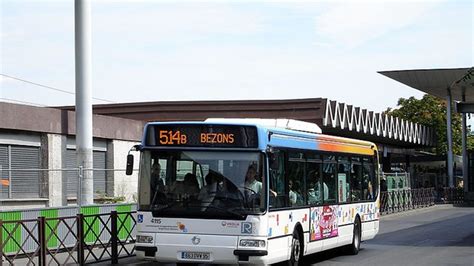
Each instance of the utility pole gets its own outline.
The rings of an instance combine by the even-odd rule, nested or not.
[[[76,144],[77,166],[83,168],[82,175],[77,175],[82,177],[79,181],[80,190],[78,197],[78,205],[84,205],[93,204],[93,173],[91,169],[93,168],[93,153],[92,126],[91,65],[91,11],[90,13],[91,5],[90,0],[75,0],[75,61],[76,109]]]

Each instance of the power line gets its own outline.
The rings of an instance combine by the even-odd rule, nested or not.
[[[13,102],[17,103],[24,104],[32,105],[40,107],[48,107],[45,105],[25,101],[15,100],[13,99],[0,97],[0,100],[5,100],[9,102]]]
[[[16,77],[11,76],[6,74],[0,73],[0,75],[5,77],[19,81],[33,85],[56,91],[72,95],[75,95],[75,93],[70,91],[60,89],[45,85],[44,85],[30,81]],[[92,97],[92,99],[98,100],[110,103],[114,103],[114,102],[109,100],[100,98]]]

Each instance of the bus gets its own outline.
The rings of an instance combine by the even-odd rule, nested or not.
[[[379,230],[379,185],[378,152],[375,144],[364,141],[324,135],[316,124],[288,119],[209,119],[203,122],[152,122],[145,125],[143,141],[134,148],[140,153],[136,249],[136,254],[140,258],[163,262],[186,263],[251,264],[264,265],[287,261],[292,265],[302,265],[303,256],[338,247],[354,255],[359,252],[361,241],[373,238]],[[127,174],[131,174],[133,167],[133,155],[129,154],[127,160]]]

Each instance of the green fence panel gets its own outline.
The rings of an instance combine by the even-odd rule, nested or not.
[[[84,223],[84,233],[86,233],[84,240],[87,244],[93,243],[97,240],[97,236],[99,236],[100,230],[100,222],[97,217],[94,221],[94,217],[86,217]],[[81,207],[81,213],[85,215],[96,215],[100,213],[100,207],[98,206],[88,206],[84,207]]]
[[[46,221],[47,225],[45,229],[46,235],[46,239],[50,238],[49,239],[47,245],[49,248],[58,246],[58,239],[56,235],[58,234],[57,229],[56,227],[56,230],[55,228],[59,222],[57,219],[53,220],[48,220]],[[40,210],[40,216],[47,218],[58,218],[58,210],[56,209],[48,209],[44,210]],[[52,234],[52,230],[51,229],[55,229],[55,230],[54,233],[56,234]]]
[[[9,236],[7,235],[12,235],[12,239],[9,239],[5,244],[3,252],[6,253],[15,252],[19,250],[19,246],[15,242],[15,241],[21,245],[22,241],[22,235],[21,231],[23,227],[19,226],[13,231],[16,225],[16,223],[7,223],[3,225],[5,229],[2,228],[3,242]],[[20,211],[15,211],[17,212],[4,212],[0,213],[0,219],[4,221],[22,220],[22,216]]]
[[[119,230],[118,234],[118,238],[121,240],[125,240],[128,236],[132,229],[132,220],[130,216],[126,214],[119,214],[118,216],[117,227],[121,229]],[[130,205],[120,205],[116,206],[116,211],[119,212],[130,212],[132,208],[132,207],[131,203]]]

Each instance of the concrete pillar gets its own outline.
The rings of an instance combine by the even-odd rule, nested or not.
[[[67,206],[67,176],[65,172],[61,171],[49,171],[48,175],[49,177],[48,187],[49,193],[49,207]],[[59,135],[55,134],[47,134],[47,165],[49,169],[60,169],[65,168],[66,152],[66,136]]]
[[[453,167],[453,150],[452,129],[452,100],[451,91],[449,87],[447,90],[447,142],[448,146],[447,157],[447,164],[448,182],[448,186],[450,187],[454,187],[454,183],[453,178],[454,178]]]

